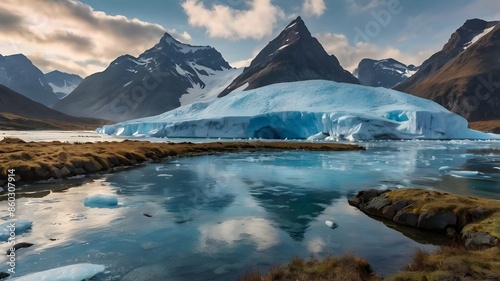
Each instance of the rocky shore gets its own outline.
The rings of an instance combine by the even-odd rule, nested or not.
[[[374,217],[391,221],[397,224],[435,232],[460,239],[466,247],[477,248],[492,247],[499,244],[500,232],[500,220],[495,219],[500,216],[500,200],[461,196],[448,193],[418,189],[384,190],[376,190],[372,189],[361,191],[352,198],[348,199],[349,204]]]

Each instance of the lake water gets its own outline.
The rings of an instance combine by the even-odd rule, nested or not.
[[[285,262],[294,256],[308,257],[312,253],[319,257],[352,253],[367,258],[377,273],[387,275],[400,269],[406,265],[417,248],[432,251],[436,246],[426,239],[419,239],[424,233],[403,234],[367,216],[347,204],[347,198],[362,189],[373,188],[379,189],[416,187],[500,199],[500,142],[444,141],[361,142],[368,150],[356,152],[278,152],[230,154],[191,158],[182,158],[166,163],[148,165],[113,174],[73,181],[27,186],[23,188],[25,192],[18,200],[18,218],[34,221],[32,230],[17,238],[19,242],[31,242],[36,246],[17,251],[17,275],[71,264],[87,262],[106,265],[106,272],[98,275],[94,280],[119,280],[132,270],[146,266],[149,273],[156,271],[172,280],[232,280],[251,268],[264,270],[277,263]],[[112,194],[118,196],[119,206],[114,208],[86,208],[83,203],[84,197],[95,194]],[[332,230],[324,223],[328,220],[334,221],[340,226]],[[2,256],[0,270],[6,270],[6,257]],[[0,250],[5,251],[8,246],[4,244]]]

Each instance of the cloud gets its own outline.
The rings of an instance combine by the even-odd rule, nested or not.
[[[245,2],[248,7],[248,10],[240,10],[232,8],[228,6],[217,4],[209,8],[204,5],[203,1],[195,0],[186,0],[181,4],[188,17],[188,21],[191,26],[205,28],[208,35],[213,38],[223,38],[235,40],[242,39],[260,39],[272,35],[273,29],[279,19],[284,17],[284,12],[278,7],[273,5],[270,0],[249,0]]]
[[[179,32],[175,30],[168,30],[157,24],[150,23],[135,19],[131,19],[118,15],[109,15],[103,12],[94,10],[89,6],[79,1],[73,0],[53,0],[49,1],[29,0],[1,0],[0,5],[0,50],[4,55],[16,53],[23,53],[33,60],[35,64],[45,72],[57,69],[86,76],[92,73],[103,70],[112,60],[124,54],[138,55],[158,42],[164,33],[168,31],[171,35],[184,42],[190,42],[191,36],[186,32]]]
[[[319,17],[319,16],[323,15],[326,10],[326,5],[324,0],[305,0],[302,9],[305,15],[310,16],[315,16]]]
[[[372,10],[380,6],[388,4],[386,0],[346,0],[348,8],[352,11],[350,12],[359,13],[365,12],[371,10]]]
[[[407,53],[391,46],[378,46],[372,43],[360,42],[353,45],[350,44],[348,38],[342,34],[322,33],[316,35],[317,38],[324,47],[327,52],[336,56],[343,67],[352,72],[353,72],[363,58],[380,59],[393,58],[403,63],[419,65],[426,59],[436,51],[431,50],[427,50],[415,53]]]

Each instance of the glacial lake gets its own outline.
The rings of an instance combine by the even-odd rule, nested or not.
[[[311,253],[319,257],[352,253],[368,259],[377,273],[386,276],[404,267],[418,248],[431,252],[439,242],[426,240],[426,233],[417,232],[405,235],[369,217],[347,204],[347,199],[361,189],[374,188],[379,189],[416,187],[476,196],[500,199],[500,142],[475,141],[385,141],[359,143],[368,149],[357,152],[275,152],[228,154],[177,159],[169,162],[141,166],[117,173],[76,180],[24,186],[17,201],[18,207],[17,218],[33,220],[33,228],[19,237],[17,242],[30,242],[36,246],[17,251],[16,276],[76,263],[89,263],[106,265],[106,271],[96,276],[94,280],[118,280],[134,269],[141,268],[146,272],[168,277],[168,280],[233,280],[251,268],[265,270],[278,263],[289,261],[294,256],[309,257]],[[112,208],[88,208],[83,205],[84,197],[96,194],[109,194],[118,196],[119,206]],[[2,254],[0,271],[7,271],[6,257]],[[339,226],[333,230],[324,223],[328,220],[336,222]],[[5,252],[8,247],[4,242],[0,250]]]

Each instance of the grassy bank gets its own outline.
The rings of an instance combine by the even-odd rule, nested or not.
[[[369,264],[366,260],[349,255],[337,258],[331,257],[322,260],[312,259],[308,261],[298,258],[293,259],[289,264],[275,266],[266,273],[250,271],[239,280],[248,281],[289,280],[357,280],[364,281],[381,280],[402,281],[483,280],[500,280],[500,245],[497,241],[500,237],[500,200],[488,199],[457,195],[441,192],[417,189],[401,189],[392,191],[362,191],[355,197],[362,200],[357,204],[360,209],[375,217],[379,214],[381,220],[387,220],[386,214],[389,209],[397,205],[402,208],[398,211],[404,214],[410,214],[416,218],[421,218],[417,224],[424,223],[422,218],[427,219],[432,218],[432,214],[437,214],[433,221],[439,223],[444,217],[439,214],[452,214],[457,217],[455,240],[449,245],[444,245],[434,253],[428,253],[418,250],[414,255],[412,262],[393,275],[383,278],[373,273]],[[482,244],[484,237],[488,237],[494,242],[490,245]],[[356,198],[350,198],[350,203]],[[477,238],[474,234],[481,234]],[[367,202],[362,201],[367,198]]]
[[[8,169],[15,169],[18,182],[29,182],[54,178],[56,179],[107,171],[120,167],[130,166],[149,161],[157,162],[174,157],[205,155],[222,153],[266,151],[301,150],[316,151],[352,151],[365,149],[360,146],[343,144],[323,143],[261,142],[225,142],[194,144],[190,143],[154,143],[139,141],[107,142],[87,143],[36,142],[26,143],[18,139],[6,138],[0,142],[0,181],[5,181]]]

